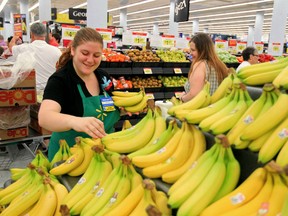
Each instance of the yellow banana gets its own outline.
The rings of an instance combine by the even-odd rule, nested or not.
[[[254,140],[249,143],[248,148],[250,150],[254,152],[258,152],[266,141],[267,141],[274,131],[275,128],[272,129],[263,135]]]
[[[225,213],[238,208],[246,204],[247,203],[256,196],[263,187],[266,181],[267,172],[265,168],[260,167],[255,170],[254,171],[246,180],[235,189],[231,192],[217,201],[213,203],[205,209],[204,210],[200,215],[202,216],[221,215]]]
[[[211,100],[211,104],[215,103],[215,102],[220,100],[225,97],[228,91],[228,89],[232,88],[233,82],[233,77],[234,75],[232,73],[228,75],[221,83],[213,94],[212,93]]]
[[[287,215],[288,215],[288,194],[287,192],[285,199],[284,197],[284,202],[283,206],[281,210],[281,215],[284,215],[282,216]]]
[[[270,172],[267,172],[267,178],[262,188],[256,196],[247,203],[233,210],[229,211],[222,215],[229,216],[248,215],[248,214],[255,213],[256,216],[258,212],[257,212],[259,208],[263,208],[261,206],[266,203],[268,202],[272,192],[273,186],[273,181],[272,176]]]
[[[81,137],[78,137],[78,142],[80,142],[80,145],[84,152],[84,157],[82,163],[78,166],[67,173],[70,176],[79,176],[83,174],[87,169],[91,161],[94,154],[93,150],[92,150],[90,145],[87,144],[82,141],[81,142]]]
[[[61,148],[61,143],[62,145],[62,159],[59,161],[65,160],[66,160],[70,157],[68,153],[68,149],[70,149],[70,148],[67,142],[65,141],[67,140],[60,140],[59,143]],[[56,156],[56,159],[53,161],[57,162],[59,162],[55,160],[57,160],[59,160],[61,156],[61,154],[59,151],[59,155]],[[56,155],[58,153],[57,151]],[[54,159],[53,157],[52,161]],[[51,167],[53,167],[52,164]]]
[[[135,92],[123,91],[112,91],[112,93],[114,96],[125,97],[130,97],[135,96],[139,94],[139,92]]]
[[[221,148],[220,144],[214,144],[218,146],[217,147],[217,148],[213,155],[209,158],[207,158],[204,162],[202,159],[202,163],[198,165],[187,174],[188,177],[185,177],[185,173],[182,177],[177,181],[182,181],[181,186],[179,186],[175,185],[174,190],[173,192],[169,191],[169,198],[168,202],[172,209],[173,208],[177,208],[181,206],[194,192],[198,188],[202,181],[204,181],[208,174],[211,170],[217,159],[220,151],[222,147]],[[183,182],[181,178],[187,179]],[[199,161],[202,158],[200,157]],[[219,175],[221,175],[220,172]]]
[[[228,147],[226,147],[226,154],[225,159],[226,171],[225,178],[223,182],[221,187],[214,198],[213,199],[212,203],[218,200],[223,197],[229,193],[234,190],[238,183],[240,176],[240,165],[239,163],[234,156],[234,155],[230,146]]]
[[[207,207],[212,201],[221,187],[225,178],[226,172],[226,168],[224,159],[225,157],[225,148],[221,146],[220,151],[218,157],[215,162],[214,164],[205,177],[201,183],[195,189],[189,197],[179,208],[177,212],[177,214],[182,215],[199,215],[205,207]]]
[[[125,119],[122,125],[122,130],[125,130],[131,128],[132,126],[131,122],[127,119],[126,121]]]
[[[270,114],[259,116],[255,121],[245,128],[241,136],[242,141],[243,140],[253,140],[267,132],[271,129],[279,124],[282,120],[284,118],[288,115],[288,105],[287,107],[288,101],[288,95],[284,94],[281,94],[278,99],[276,103],[266,112]],[[281,110],[281,112],[278,111]]]
[[[267,72],[279,69],[284,69],[287,65],[287,63],[288,59],[284,58],[280,60],[276,60],[271,62],[267,62],[259,64],[251,65],[249,67],[241,68],[237,74],[237,76],[241,78],[242,79],[244,79],[255,74],[263,74]]]
[[[146,155],[154,152],[158,150],[163,147],[174,134],[179,129],[176,123],[176,121],[172,120],[171,120],[168,125],[168,128],[161,134],[156,138],[153,141],[154,135],[153,136],[153,137],[149,143],[142,148],[138,150],[128,154],[128,157],[133,159],[133,158],[137,156]],[[157,125],[157,121],[156,123],[156,128],[154,128],[158,131]]]
[[[124,107],[131,106],[135,105],[139,103],[143,100],[144,94],[142,91],[140,92],[136,95],[127,97],[126,95],[125,97],[119,96],[112,96],[113,101],[115,106],[120,107]]]
[[[216,135],[221,134],[223,134],[230,130],[237,122],[245,112],[248,108],[248,104],[246,102],[244,98],[244,94],[243,90],[240,90],[240,98],[237,104],[231,112],[227,113],[227,115],[215,122],[210,126],[210,131],[211,129],[212,134]]]
[[[281,88],[279,87],[283,85],[283,79],[285,79],[287,77],[288,73],[288,66],[286,66],[273,81],[272,84],[273,82],[273,86],[274,84],[276,88]]]
[[[113,142],[105,143],[105,146],[108,150],[120,153],[129,153],[137,150],[141,148],[147,144],[151,139],[153,136],[155,129],[155,119],[152,117],[147,120],[147,121],[144,127],[140,133],[136,136],[126,137],[126,139],[114,139]]]
[[[265,163],[273,159],[277,154],[280,150],[284,144],[288,139],[288,133],[287,135],[288,127],[288,118],[286,117],[280,124],[280,125],[276,127],[271,135],[263,145],[260,150],[258,156],[258,161],[262,163]]]
[[[197,109],[201,107],[205,104],[207,96],[208,97],[210,98],[209,90],[210,86],[210,84],[211,83],[207,82],[206,83],[202,90],[192,99],[185,103],[179,105],[173,106],[167,110],[168,114],[174,116],[176,110],[193,110]]]
[[[269,199],[268,203],[269,203],[268,209],[267,216],[271,216],[280,215],[283,204],[284,206],[285,198],[288,194],[288,188],[287,186],[281,178],[281,176],[277,173],[272,173],[273,181],[273,187],[272,192]],[[260,213],[261,210],[260,208],[258,212]],[[283,214],[282,214],[283,216],[285,215]]]
[[[28,170],[28,168],[10,168],[9,171],[10,169],[11,178],[13,181],[17,181],[19,179],[24,175],[25,175],[25,174]]]
[[[112,167],[113,169],[117,167],[121,164],[120,158],[120,154],[119,153],[110,151],[106,149],[105,148],[103,154],[106,159],[112,164]]]
[[[197,161],[200,156],[205,152],[206,148],[206,141],[204,136],[202,132],[198,130],[199,129],[192,125],[191,124],[193,135],[193,147],[192,152],[189,157],[182,166],[174,170],[167,172],[162,175],[162,180],[165,182],[169,183],[173,183],[179,179],[185,172],[189,170],[189,169],[195,161]]]
[[[51,181],[51,186],[52,184],[53,189],[55,192],[57,200],[57,203],[55,211],[54,216],[61,216],[60,209],[60,207],[65,197],[67,196],[68,192],[67,188],[62,184],[61,183],[57,183],[53,181]]]
[[[131,176],[130,177],[131,191],[135,189],[137,187],[139,186],[137,185],[141,185],[143,180],[142,176],[136,171],[132,163],[133,162],[131,162],[128,167],[128,172],[129,172]]]
[[[172,136],[165,145],[165,146],[158,150],[158,151],[145,155],[141,156],[137,156],[133,157],[132,161],[133,163],[134,164],[139,167],[146,167],[154,165],[164,161],[168,159],[173,153],[176,149],[183,133],[183,127],[175,133],[173,137]]]
[[[144,95],[141,101],[138,103],[134,105],[130,106],[125,106],[125,110],[128,112],[135,113],[143,111],[147,106],[147,103],[148,99],[149,99],[147,95]]]
[[[288,149],[288,141],[286,141],[281,149],[278,154],[276,158],[276,163],[278,164],[282,167],[286,166],[288,163],[288,159],[287,155]]]
[[[135,208],[138,204],[144,195],[144,189],[141,183],[135,189],[130,192],[122,202],[113,209],[110,211],[106,212],[105,216],[116,216],[114,215],[121,216],[126,216],[130,214]]]
[[[193,139],[192,141],[193,136],[192,131],[189,126],[187,122],[182,122],[182,126],[181,130],[183,130],[183,132],[178,145],[174,152],[168,159],[157,164],[151,166],[145,167],[142,171],[145,176],[151,178],[159,178],[165,173],[176,169],[182,166],[189,157],[192,152],[193,148],[192,143],[193,145]]]
[[[154,201],[158,209],[162,214],[163,215],[169,216],[172,215],[172,211],[171,208],[168,207],[168,199],[167,194],[162,191],[158,191],[155,186],[151,191],[152,198]]]
[[[83,161],[85,154],[84,156],[84,151],[81,147],[77,147],[77,151],[72,155],[63,163],[56,167],[52,168],[49,172],[53,175],[61,175],[66,174],[80,165]]]
[[[280,69],[279,69],[268,71],[261,73],[252,75],[247,77],[242,80],[246,85],[256,86],[258,85],[262,85],[266,83],[270,83],[281,73],[282,69],[281,67]]]

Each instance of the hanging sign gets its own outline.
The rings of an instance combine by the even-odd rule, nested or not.
[[[283,52],[283,47],[280,42],[273,42],[269,44],[268,53],[274,56],[281,56]]]
[[[238,42],[236,48],[237,53],[242,53],[242,52],[247,46],[247,42]]]
[[[152,35],[150,38],[150,46],[153,47],[161,47],[162,41],[162,37],[158,35]]]
[[[175,45],[175,36],[173,35],[162,35],[162,47],[169,48],[174,47]]]
[[[87,18],[87,10],[82,8],[69,8],[69,19],[76,20],[86,20]]]
[[[254,45],[258,52],[259,53],[263,53],[264,47],[264,43],[262,42],[255,42],[255,45]]]
[[[13,14],[14,24],[14,36],[17,36],[22,37],[22,27],[21,14]]]
[[[228,42],[225,40],[215,40],[215,49],[218,51],[226,51],[228,48]]]
[[[111,29],[100,28],[96,28],[96,32],[97,30],[101,35],[103,39],[104,42],[112,42],[112,34],[113,30]]]
[[[148,34],[147,32],[132,32],[133,44],[133,45],[138,46],[146,46],[146,45]]]
[[[80,26],[68,25],[62,25],[62,32],[63,46],[68,46],[68,45],[73,39],[76,33],[80,28]]]
[[[188,21],[189,19],[189,11],[190,1],[188,0],[175,0],[174,15],[174,22],[181,22]]]
[[[177,48],[184,49],[189,49],[189,43],[190,39],[184,38],[176,38],[176,43],[175,47]]]

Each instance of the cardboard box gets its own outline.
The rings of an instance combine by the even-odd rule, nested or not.
[[[48,135],[52,134],[52,132],[45,129],[40,126],[38,122],[38,119],[34,118],[31,117],[31,121],[30,122],[29,127],[38,132],[39,134],[44,135]]]
[[[38,115],[41,103],[37,102],[35,105],[31,105],[30,108],[30,117],[33,118],[38,119]]]
[[[0,130],[0,141],[6,140],[19,138],[23,137],[27,137],[29,135],[29,131],[28,126],[24,126],[26,127],[13,128],[5,130]]]
[[[12,106],[10,107],[0,107],[0,129],[4,129],[2,130],[13,128],[17,128],[27,126],[30,122],[30,107],[28,106]]]
[[[13,88],[9,89],[1,89],[0,87],[0,107],[15,106],[30,105],[35,104],[37,100],[36,85],[36,75],[34,70],[29,73],[29,74],[23,81],[13,86]]]

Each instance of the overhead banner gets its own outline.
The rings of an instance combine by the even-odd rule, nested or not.
[[[76,8],[69,8],[69,19],[76,20],[86,20],[87,18],[86,13],[87,15],[87,11],[86,9]]]
[[[188,0],[175,0],[174,17],[174,22],[181,22],[188,21],[189,19],[189,9],[190,1]]]
[[[14,36],[17,36],[22,37],[22,27],[21,14],[13,14],[14,24]]]
[[[51,8],[51,20],[56,20],[57,18],[57,8]]]

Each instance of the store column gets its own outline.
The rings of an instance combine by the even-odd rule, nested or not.
[[[175,4],[175,0],[170,0],[170,7],[169,22],[169,34],[171,34],[177,36],[178,36],[178,23],[174,22],[174,12]]]
[[[158,23],[154,23],[153,26],[153,35],[159,35],[159,28]]]
[[[192,35],[196,34],[199,30],[199,19],[193,19],[193,24]]]
[[[264,19],[264,11],[260,11],[262,12],[257,12],[256,15],[255,23],[254,36],[254,42],[261,42],[262,38],[262,31]]]
[[[209,33],[208,28],[204,28],[204,33],[208,34]]]
[[[123,29],[125,32],[127,29],[127,9],[125,8],[126,9],[121,9],[120,12],[120,26],[124,28]]]
[[[248,46],[253,46],[253,41],[254,43],[253,39],[254,41],[254,26],[249,26],[248,29],[247,45]]]
[[[108,4],[108,0],[97,0],[97,4],[96,5],[95,0],[87,0],[87,27],[96,28],[107,28],[107,16]]]
[[[50,21],[51,19],[51,0],[39,0],[39,18],[40,22],[46,21]]]
[[[285,39],[285,30],[287,21],[288,1],[286,0],[274,0],[273,14],[272,16],[271,29],[268,47],[268,54],[270,54],[276,56],[281,56],[283,52],[283,47]]]
[[[13,19],[11,15],[11,9],[9,5],[6,5],[4,9],[4,28],[3,35],[6,41],[8,37],[13,36],[14,33],[13,28]]]
[[[30,27],[29,22],[30,24],[29,15],[28,7],[29,9],[28,0],[21,0],[20,3],[20,14],[23,14],[22,21],[23,22],[22,24],[23,38],[22,36],[23,40],[23,41],[28,42],[30,41]]]

